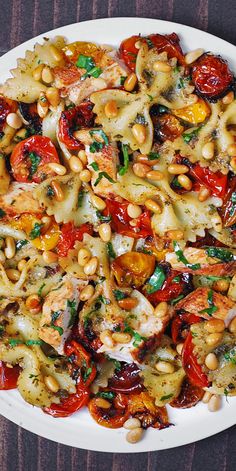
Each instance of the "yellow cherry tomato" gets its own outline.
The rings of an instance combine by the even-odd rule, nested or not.
[[[39,250],[50,250],[54,249],[57,245],[60,236],[60,232],[59,225],[54,222],[50,225],[49,229],[43,234],[33,239],[31,238],[31,234],[34,228],[35,228],[35,224],[42,224],[40,219],[30,214],[22,214],[19,218],[12,221],[12,225],[17,229],[23,230],[27,235],[30,239],[32,244]]]
[[[104,51],[102,51],[100,47],[93,43],[80,41],[76,41],[67,45],[63,48],[63,51],[68,59],[73,62],[77,62],[79,55],[82,54],[93,58],[96,64],[99,63],[104,53]]]
[[[173,114],[179,118],[192,124],[198,124],[203,122],[210,114],[210,109],[208,105],[203,99],[199,98],[197,102],[193,104],[183,108],[179,109],[173,111]]]

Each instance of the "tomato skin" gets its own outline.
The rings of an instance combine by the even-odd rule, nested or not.
[[[77,381],[77,386],[83,389],[88,387],[92,382],[95,378],[96,374],[96,368],[91,360],[91,356],[89,352],[87,352],[83,346],[75,340],[70,340],[72,341],[67,342],[65,346],[65,353],[70,359],[72,373],[72,377],[77,376],[77,371],[79,374]],[[83,369],[85,373],[88,369],[92,371],[84,381],[83,374]]]
[[[59,158],[55,147],[52,142],[48,137],[36,135],[28,138],[18,143],[11,154],[10,162],[14,179],[19,182],[33,182],[38,183],[55,174],[46,164],[53,162],[59,163]],[[28,154],[34,153],[41,159],[34,174],[31,177],[30,172],[32,168],[32,164]]]
[[[100,425],[109,428],[118,428],[122,427],[125,422],[129,417],[130,414],[128,408],[128,398],[124,395],[118,393],[113,401],[110,409],[103,409],[97,406],[96,401],[96,397],[89,401],[88,408],[90,413],[94,420]]]
[[[77,228],[75,228],[72,222],[68,222],[70,223],[67,223],[62,226],[61,233],[59,241],[57,245],[57,252],[60,258],[61,257],[66,257],[69,251],[69,250],[73,248],[76,241],[82,241],[83,239],[83,235],[86,233],[92,235],[93,231],[93,227],[91,223],[86,223]]]
[[[200,387],[193,384],[187,379],[189,378],[185,378],[184,382],[183,382],[179,396],[170,403],[170,406],[174,408],[189,408],[195,406],[202,398],[204,394],[204,390]]]
[[[135,363],[129,364],[123,364],[120,371],[116,371],[113,377],[109,379],[108,384],[109,389],[113,391],[125,394],[141,391],[144,389],[141,383],[141,379],[139,375],[140,370]]]
[[[5,363],[1,361],[0,362],[0,390],[8,390],[17,388],[17,383],[18,379],[21,369],[19,366],[15,366],[12,368],[7,367]]]
[[[109,215],[112,217],[111,226],[113,231],[123,235],[135,238],[135,239],[148,237],[154,235],[151,227],[151,221],[150,212],[146,209],[136,220],[136,226],[132,227],[129,223],[132,219],[128,214],[127,209],[130,202],[125,202],[121,203],[114,200],[106,199],[106,208],[103,212],[103,215]]]
[[[84,149],[84,145],[76,139],[73,135],[73,133],[76,129],[93,127],[94,123],[94,115],[92,111],[93,105],[89,102],[85,102],[71,109],[62,112],[61,116],[59,120],[59,138],[61,142],[65,144],[68,149],[74,151],[79,151],[80,149]]]
[[[139,49],[135,47],[135,43],[140,40],[141,40],[140,36],[136,35],[134,35],[122,41],[121,46],[120,44],[119,52],[122,59],[130,70],[135,71],[136,61],[137,55],[139,51]]]
[[[205,167],[204,168],[199,165],[200,164],[195,164],[190,170],[190,175],[194,177],[197,181],[207,187],[212,193],[212,195],[217,196],[223,199],[225,195],[227,190],[227,186],[228,180],[226,175],[224,175],[219,171],[215,172],[215,173]]]
[[[168,418],[167,411],[165,407],[159,407],[155,405],[154,398],[151,397],[148,392],[144,391],[140,393],[133,393],[129,395],[129,409],[131,416],[139,419],[141,423],[142,428],[146,429],[150,427],[161,429],[168,427],[170,424]]]
[[[228,66],[227,62],[219,56],[213,55],[214,54],[204,53],[194,64],[192,70],[192,79],[198,93],[209,99],[209,100],[218,98],[227,92],[229,87],[232,83],[233,79],[233,75]]]
[[[188,327],[192,324],[200,322],[202,320],[199,316],[186,312],[182,312],[184,313],[178,313],[174,319],[173,319],[171,327],[171,335],[173,340],[176,344],[183,341],[185,339],[182,334],[182,330],[187,328]]]
[[[6,122],[6,118],[9,113],[14,112],[18,109],[17,108],[16,102],[15,102],[12,100],[2,96],[0,96],[0,132],[2,132]]]
[[[89,392],[86,388],[82,389],[78,386],[75,388],[77,389],[76,393],[70,395],[66,398],[62,399],[59,404],[52,403],[49,407],[42,408],[44,412],[56,418],[61,417],[62,418],[68,417],[80,409],[88,403],[89,399]]]
[[[228,183],[228,187],[224,198],[223,205],[221,209],[221,214],[224,227],[229,227],[235,224],[236,222],[236,210],[235,201],[233,201],[232,200],[232,196],[234,200],[235,200],[236,194],[236,176],[230,178]]]
[[[182,361],[183,367],[189,379],[193,384],[202,388],[209,387],[210,384],[208,380],[207,375],[203,373],[201,365],[198,364],[197,359],[193,351],[194,345],[193,347],[192,335],[190,331],[184,343],[182,351]]]
[[[184,129],[184,128],[176,117],[167,113],[157,116],[152,116],[152,119],[154,127],[154,140],[158,142],[163,142],[166,140],[174,141],[177,138],[183,133]]]
[[[116,279],[118,285],[126,287],[133,286],[137,288],[142,286],[145,282],[152,274],[154,270],[155,266],[155,256],[139,252],[131,251],[132,252],[127,252],[119,256],[113,261],[112,266],[112,270]]]
[[[167,275],[167,277],[162,286],[159,290],[151,294],[147,294],[144,288],[144,294],[153,305],[156,306],[159,302],[164,301],[168,302],[177,297],[185,291],[187,287],[187,284],[183,276],[176,271],[171,270]],[[180,280],[179,282],[173,282],[173,281],[176,276],[179,276]]]

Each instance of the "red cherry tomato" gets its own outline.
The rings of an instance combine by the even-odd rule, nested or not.
[[[92,111],[93,105],[89,102],[84,102],[77,106],[66,111],[62,112],[59,122],[59,138],[66,146],[70,150],[77,151],[81,149],[84,149],[84,145],[80,142],[73,136],[73,131],[84,128],[89,128],[93,127],[94,123],[94,115]]]
[[[193,352],[194,345],[193,347],[192,335],[190,331],[184,343],[182,351],[182,361],[183,367],[189,379],[193,384],[202,388],[209,387],[210,383],[209,382],[206,374],[202,371],[202,367],[197,363],[197,358]]]
[[[2,96],[0,96],[0,132],[2,132],[6,122],[6,118],[9,113],[14,112],[18,109],[17,108],[16,102],[15,102],[12,100]]]
[[[4,362],[0,361],[0,390],[6,390],[13,389],[17,388],[17,383],[19,375],[19,374],[21,370],[19,366],[15,366],[12,368],[7,367]]]
[[[139,375],[140,371],[139,367],[134,363],[129,364],[124,364],[118,372],[116,369],[114,376],[109,380],[108,385],[109,389],[113,391],[126,394],[133,392],[142,391],[143,387],[141,383],[141,379]]]
[[[183,133],[184,129],[185,128],[181,125],[179,120],[174,116],[167,113],[162,114],[158,116],[159,115],[152,116],[152,118],[154,129],[154,140],[158,142],[163,142],[166,140],[174,141],[177,138]]]
[[[195,406],[202,398],[204,394],[204,390],[200,387],[193,384],[187,378],[184,379],[179,396],[170,403],[170,406],[174,408],[189,408]]]
[[[221,209],[221,214],[224,227],[229,227],[235,224],[236,222],[236,178],[235,176],[231,178],[230,178],[228,182],[228,187],[224,198],[223,205]]]
[[[80,409],[88,403],[89,399],[89,392],[86,388],[82,389],[78,386],[76,387],[77,391],[73,394],[70,394],[67,398],[63,398],[59,404],[52,403],[50,407],[43,408],[44,412],[54,417],[67,417],[71,415]]]
[[[72,341],[66,343],[65,348],[65,353],[69,358],[72,377],[77,381],[77,385],[83,388],[87,388],[92,382],[95,378],[96,374],[96,368],[94,363],[92,362],[90,353],[86,351],[84,347],[76,341],[72,339]]]
[[[83,235],[86,233],[92,235],[93,231],[93,227],[92,224],[86,223],[77,228],[75,228],[72,222],[71,222],[64,224],[61,229],[61,233],[59,241],[57,245],[57,252],[59,256],[59,257],[63,257],[67,256],[69,250],[73,248],[76,241],[82,241],[83,239]]]
[[[136,219],[136,226],[134,227],[129,224],[132,219],[128,214],[127,209],[129,202],[120,203],[114,200],[106,200],[106,208],[103,212],[104,215],[110,215],[112,218],[111,224],[112,230],[121,234],[138,239],[139,238],[144,238],[153,235],[151,224],[150,212],[146,210]]]
[[[201,167],[199,164],[195,164],[190,170],[189,174],[195,178],[198,182],[202,184],[210,190],[211,190],[212,194],[212,195],[224,198],[225,194],[226,194],[227,188],[228,179],[226,175],[224,175],[219,171],[215,172],[215,173],[205,167]]]
[[[226,247],[226,245],[216,239],[207,231],[206,230],[206,235],[203,237],[199,237],[197,236],[196,242],[188,242],[188,246],[194,247],[198,248],[215,246],[220,247]]]
[[[54,162],[59,163],[59,158],[55,147],[50,139],[44,136],[34,135],[18,143],[11,154],[10,162],[14,179],[19,182],[33,182],[38,183],[55,174],[48,166],[49,163]]]
[[[188,329],[191,324],[197,323],[201,321],[201,318],[198,316],[187,312],[183,312],[176,315],[172,322],[171,329],[171,333],[173,341],[176,343],[182,342],[186,338],[182,336],[182,331]]]
[[[108,428],[118,428],[122,427],[126,420],[128,419],[130,414],[128,408],[128,398],[124,395],[118,393],[112,401],[110,409],[104,409],[98,406],[96,402],[96,398],[93,398],[89,403],[88,408],[90,413],[93,418],[98,424]]]
[[[159,290],[151,294],[147,294],[144,288],[144,294],[153,305],[156,306],[159,302],[164,301],[168,302],[176,298],[181,294],[182,294],[185,289],[187,286],[187,284],[182,275],[175,271],[172,271],[168,276]],[[178,276],[178,281],[175,281],[176,276]]]
[[[135,71],[136,61],[137,55],[139,51],[139,49],[135,46],[136,42],[142,40],[139,35],[135,35],[128,38],[121,42],[120,49],[119,48],[120,55],[122,59],[130,70]]]
[[[192,70],[192,79],[195,86],[198,92],[206,98],[212,99],[217,98],[226,92],[231,84],[233,80],[233,75],[228,66],[227,62],[220,57],[209,53],[204,53],[194,64]]]

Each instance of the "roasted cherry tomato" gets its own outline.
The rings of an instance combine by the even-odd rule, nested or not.
[[[189,332],[183,346],[182,353],[182,361],[183,367],[189,379],[193,384],[202,388],[209,387],[209,382],[206,374],[202,371],[202,367],[197,363],[197,358],[193,352],[194,344],[193,346],[192,336],[191,332]]]
[[[183,335],[183,331],[186,332],[189,328],[190,325],[196,323],[200,322],[202,320],[199,316],[186,312],[178,313],[177,313],[176,317],[173,319],[171,327],[171,333],[173,341],[176,343],[182,342],[186,338],[186,334],[184,337]]]
[[[209,106],[203,99],[199,98],[197,102],[193,104],[180,109],[173,110],[172,113],[179,118],[180,118],[185,121],[192,124],[198,124],[204,122],[209,115],[210,115],[211,111]]]
[[[168,420],[167,412],[165,407],[159,407],[155,405],[154,399],[150,396],[148,392],[144,391],[142,393],[129,394],[129,403],[128,407],[131,415],[136,418],[140,420],[142,428],[146,429],[150,427],[161,429],[168,427],[170,424]]]
[[[101,58],[104,54],[104,51],[94,43],[81,41],[77,41],[66,45],[63,49],[63,51],[65,55],[68,60],[74,63],[77,62],[79,55],[83,55],[87,56],[92,57],[96,64],[96,65],[99,64]]]
[[[17,108],[16,102],[15,102],[12,100],[2,96],[0,96],[0,132],[2,132],[6,122],[6,118],[9,113],[14,112],[18,109]]]
[[[88,403],[89,399],[89,391],[84,388],[80,388],[79,385],[75,388],[77,389],[76,393],[72,394],[65,398],[61,399],[61,402],[58,404],[53,403],[48,407],[43,408],[44,412],[54,417],[67,417],[71,415],[80,409]]]
[[[80,142],[73,136],[73,131],[84,128],[89,128],[93,127],[94,123],[94,114],[92,111],[93,105],[89,102],[84,102],[79,105],[72,108],[68,110],[62,112],[59,122],[59,138],[66,146],[70,150],[77,151],[84,148],[84,145]]]
[[[205,97],[209,99],[214,99],[219,97],[226,93],[228,89],[232,83],[233,79],[233,74],[230,70],[226,61],[219,56],[214,55],[209,53],[204,53],[194,64],[192,70],[192,80],[198,92]]]
[[[226,247],[226,245],[216,239],[206,230],[205,233],[207,234],[203,237],[201,237],[197,236],[196,241],[197,242],[188,242],[188,246],[190,246],[198,248],[215,246],[220,247]]]
[[[44,250],[50,250],[54,249],[57,245],[60,236],[60,232],[59,225],[53,220],[50,225],[46,231],[43,230],[44,226],[41,222],[41,216],[37,217],[34,215],[27,213],[25,213],[20,216],[12,220],[12,225],[16,228],[24,231],[30,238],[32,243],[37,249]]]
[[[55,174],[48,166],[49,163],[54,162],[59,163],[59,158],[55,147],[50,139],[44,136],[34,135],[18,143],[11,154],[10,161],[11,166],[14,179],[19,182],[33,182],[38,183]]]
[[[134,362],[130,364],[122,364],[121,369],[115,371],[114,375],[108,382],[108,386],[110,390],[121,393],[128,393],[140,391],[143,389],[140,376],[139,377],[140,370]]]
[[[176,298],[180,295],[184,293],[188,292],[192,285],[191,282],[191,277],[187,274],[180,274],[176,271],[169,271],[166,278],[161,288],[155,292],[151,294],[146,293],[144,287],[144,294],[155,307],[159,302],[164,301],[168,302]]]
[[[224,227],[229,227],[235,224],[236,222],[236,176],[234,176],[228,180],[228,185],[223,204],[222,208],[220,210]]]
[[[122,254],[113,261],[112,266],[112,270],[119,286],[135,286],[136,288],[142,286],[145,282],[152,274],[154,270],[155,266],[155,256],[146,254],[139,252],[131,252],[133,251]]]
[[[98,424],[108,428],[118,428],[122,427],[125,422],[128,418],[130,414],[128,408],[128,398],[124,395],[118,393],[112,401],[110,409],[105,409],[98,406],[96,402],[96,398],[94,398],[89,402],[88,407],[90,413],[93,418]]]
[[[191,383],[188,378],[185,378],[183,382],[179,396],[173,400],[170,404],[171,407],[176,408],[189,408],[195,406],[202,398],[204,394],[204,390],[200,387],[196,385]]]
[[[139,49],[135,46],[136,42],[142,40],[139,35],[135,35],[128,38],[121,42],[120,49],[119,48],[120,55],[122,59],[130,70],[135,71],[136,61],[137,56],[139,51]]]
[[[93,227],[92,224],[86,223],[82,225],[79,227],[74,227],[73,223],[69,221],[69,223],[64,224],[61,229],[61,233],[59,241],[57,245],[57,252],[59,256],[59,257],[63,257],[67,256],[69,250],[73,248],[76,241],[82,241],[83,239],[83,235],[86,233],[92,235],[93,231]]]
[[[184,128],[176,117],[167,113],[156,116],[152,116],[152,118],[154,129],[154,141],[161,142],[163,142],[167,140],[173,141],[177,138],[183,133],[184,129]]]
[[[153,232],[151,226],[151,221],[150,212],[146,210],[136,219],[136,226],[130,226],[129,222],[133,219],[128,215],[127,209],[129,202],[120,203],[114,200],[109,200],[109,198],[106,202],[106,208],[103,212],[103,215],[110,216],[112,217],[111,226],[113,231],[130,237],[137,238],[144,238],[153,235]]]
[[[21,369],[19,366],[15,366],[11,368],[7,367],[5,363],[1,361],[0,362],[0,390],[7,390],[14,389],[17,387],[17,383],[18,379]]]
[[[39,116],[37,112],[37,104],[35,103],[30,104],[21,102],[19,104],[19,109],[22,116],[28,123],[26,127],[27,131],[29,134],[27,135],[34,134],[41,134],[42,132],[42,120]]]
[[[86,351],[84,347],[81,344],[74,340],[70,340],[72,341],[66,343],[65,348],[65,354],[69,359],[71,371],[72,378],[76,381],[78,386],[83,386],[83,388],[87,388],[92,382],[95,378],[96,374],[96,368],[94,363],[92,362],[90,353]]]

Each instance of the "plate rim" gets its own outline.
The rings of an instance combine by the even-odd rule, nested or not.
[[[208,429],[200,435],[195,431],[191,438],[186,435],[185,439],[177,440],[175,444],[168,445],[168,440],[160,445],[159,435],[169,429],[157,432],[157,446],[153,445],[153,440],[150,442],[148,437],[133,446],[126,443],[124,435],[122,438],[123,444],[117,445],[116,441],[109,442],[109,449],[104,449],[104,445],[98,443],[92,443],[88,446],[80,443],[76,444],[72,444],[68,443],[68,437],[63,435],[63,429],[60,428],[61,437],[58,439],[57,433],[55,433],[53,425],[55,419],[48,416],[42,416],[44,424],[43,430],[34,430],[34,420],[38,417],[29,413],[23,421],[21,414],[16,415],[12,413],[13,407],[9,402],[11,395],[8,391],[0,391],[0,412],[6,418],[24,429],[49,440],[66,445],[88,450],[107,452],[130,453],[148,452],[173,448],[186,445],[212,436],[234,425],[233,418],[233,414],[227,414],[228,419],[226,423],[222,424],[218,415],[219,421],[215,420],[214,430]],[[7,52],[0,57],[0,64],[3,65],[3,69],[7,68],[9,74],[11,66],[6,67],[6,60],[10,63],[16,62],[16,58],[25,53],[26,50],[38,41],[40,41],[45,37],[52,37],[59,34],[66,36],[68,31],[74,27],[78,27],[78,34],[81,25],[88,25],[88,30],[93,23],[111,23],[124,22],[128,25],[129,22],[140,24],[140,33],[144,29],[140,23],[144,21],[146,26],[150,21],[150,26],[155,22],[157,26],[163,25],[166,30],[166,34],[171,33],[170,29],[180,28],[180,34],[183,34],[185,40],[187,35],[194,31],[195,34],[202,33],[205,37],[220,43],[223,47],[236,49],[235,45],[217,36],[197,28],[186,25],[176,22],[153,18],[135,17],[122,17],[102,18],[72,23],[67,25],[44,32],[30,39],[25,41]],[[118,436],[117,431],[105,430],[110,432],[110,438]],[[24,410],[25,403],[21,404],[16,398],[20,410]],[[99,427],[95,433],[99,434],[99,430],[101,430],[100,435],[105,435],[103,428]],[[23,401],[19,393],[14,391],[13,397],[19,395],[20,400]],[[48,418],[52,426],[47,429]],[[128,36],[128,32],[124,29],[124,37]],[[65,421],[69,419],[56,419]],[[176,429],[181,426],[177,424]],[[230,59],[233,60],[230,52]],[[39,421],[40,426],[43,424]]]

